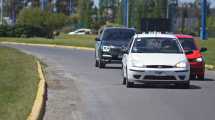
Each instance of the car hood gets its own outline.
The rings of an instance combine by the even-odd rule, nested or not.
[[[168,54],[164,53],[166,54],[158,53],[159,54],[155,53],[131,53],[129,56],[129,58],[136,62],[140,63],[144,65],[165,65],[174,66],[178,63],[183,61],[186,62],[187,62],[186,56],[183,54]]]
[[[103,40],[102,45],[111,46],[120,47],[127,46],[128,45],[128,41],[126,40],[114,40],[110,41],[104,41]]]
[[[188,59],[196,59],[197,58],[202,57],[202,55],[200,51],[198,50],[194,50],[192,54],[186,55]]]

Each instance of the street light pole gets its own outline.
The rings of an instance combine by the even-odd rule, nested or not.
[[[1,11],[1,17],[0,24],[3,25],[3,0],[0,1],[1,3],[0,2]]]
[[[45,9],[47,6],[47,0],[40,0],[40,4],[41,10],[45,10]]]
[[[69,14],[71,17],[72,13],[72,0],[69,0]]]
[[[127,27],[129,26],[129,0],[123,0],[123,5],[124,3],[123,7],[124,5],[124,11],[123,9],[124,13],[123,11],[124,16],[123,20],[124,18],[124,26]]]
[[[206,40],[207,38],[206,23],[207,9],[206,11],[207,0],[201,0],[201,31],[200,36],[202,40]]]

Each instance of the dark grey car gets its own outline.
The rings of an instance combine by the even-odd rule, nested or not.
[[[127,28],[111,27],[108,27],[101,29],[97,38],[96,37],[96,42],[95,59],[95,66],[100,68],[104,68],[107,63],[121,63],[122,57],[123,51],[122,53],[122,48],[127,46],[131,38],[135,33],[135,29],[131,28]]]

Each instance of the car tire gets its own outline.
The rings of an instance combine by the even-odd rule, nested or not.
[[[126,82],[126,86],[127,88],[131,88],[134,87],[134,83],[127,80]]]
[[[105,63],[100,60],[99,59],[98,66],[100,68],[105,68]]]
[[[126,87],[129,88],[130,88],[134,87],[134,83],[129,81],[127,76],[127,72],[126,74],[126,78],[125,79],[126,83]]]
[[[95,60],[95,67],[99,67],[99,63],[98,60]]]
[[[205,79],[204,75],[202,76],[198,76],[197,74],[197,79],[200,80],[204,80]]]
[[[122,84],[125,85],[126,85],[126,77],[124,75],[124,71],[123,64],[121,68],[122,73],[123,81],[122,79]]]
[[[122,84],[125,85],[126,85],[126,78],[124,76],[123,79]]]

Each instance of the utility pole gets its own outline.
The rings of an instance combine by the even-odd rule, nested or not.
[[[47,2],[49,1],[45,0],[40,0],[40,6],[42,11],[44,11],[47,6]]]
[[[72,0],[69,0],[69,14],[71,17],[72,13]]]
[[[167,6],[166,10],[167,8],[166,12],[167,10],[166,17],[166,18],[170,20],[171,27],[171,31],[174,32],[176,31],[176,26],[175,26],[177,18],[177,14],[176,13],[178,4],[178,0],[167,0]]]
[[[129,23],[129,0],[123,0],[123,17],[124,15],[123,20],[124,26],[126,27],[130,26],[128,25]]]
[[[3,0],[0,0],[1,13],[1,15],[0,24],[3,25]]]
[[[201,29],[200,36],[202,40],[206,40],[207,38],[206,23],[207,9],[206,8],[207,4],[207,0],[201,0]]]

